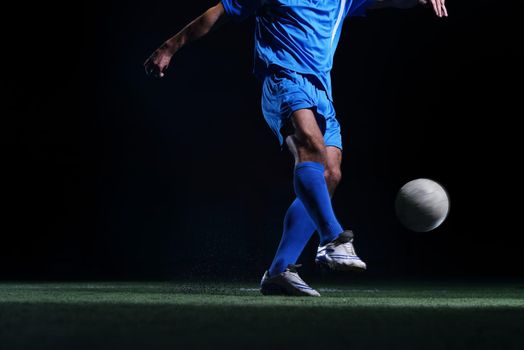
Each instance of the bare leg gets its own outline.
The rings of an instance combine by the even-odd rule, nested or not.
[[[284,271],[289,264],[295,264],[307,243],[315,231],[315,224],[312,220],[301,202],[297,198],[291,205],[286,214],[284,221],[284,228],[282,238],[274,259],[269,270],[269,275],[273,276]],[[342,151],[336,147],[327,146],[326,149],[326,161],[324,175],[331,197],[341,179],[341,172],[340,170],[342,158]]]
[[[342,178],[341,166],[342,160],[342,152],[339,148],[332,146],[326,146],[326,160],[324,176],[325,177],[329,192],[331,197],[333,197],[335,191]]]
[[[313,111],[307,108],[294,112],[291,118],[294,128],[294,133],[286,138],[287,144],[295,159],[295,192],[313,221],[321,237],[321,241],[323,245],[337,238],[344,231],[336,218],[331,205],[330,195],[334,190],[340,177],[341,152],[330,148],[330,155],[328,164],[328,151]],[[329,187],[327,179],[331,182]]]
[[[306,109],[295,112],[292,119],[295,130],[295,134],[287,137],[286,142],[295,159],[295,164],[307,161],[312,161],[325,164],[325,178],[331,197],[341,179],[341,172],[342,152],[339,148],[332,146],[325,146],[324,139],[316,121],[314,114],[311,110]]]
[[[286,142],[295,159],[295,164],[309,161],[324,164],[326,163],[327,152],[323,136],[318,125],[313,111],[306,109],[295,111],[291,117],[294,128],[294,134],[287,137]]]

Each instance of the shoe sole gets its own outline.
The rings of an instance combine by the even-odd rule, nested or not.
[[[293,294],[288,292],[282,287],[278,285],[274,284],[267,284],[260,288],[261,295],[262,294],[265,296],[276,296],[297,297],[318,297],[321,295],[300,294]]]
[[[335,271],[350,272],[362,272],[366,271],[367,268],[363,268],[361,267],[348,265],[338,264],[331,264],[327,262],[322,261],[315,259],[315,263],[320,266],[324,266],[329,268]]]

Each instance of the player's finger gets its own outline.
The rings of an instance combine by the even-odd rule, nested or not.
[[[447,9],[445,5],[446,4],[443,4],[442,9],[445,17],[448,17],[448,14]]]
[[[445,0],[440,0],[441,5],[440,6],[442,17],[446,16],[445,9]]]
[[[440,7],[441,17],[445,17],[446,16],[445,9],[445,0],[439,0],[440,2]]]
[[[431,0],[431,3],[434,11],[437,16],[438,16],[438,9],[437,5],[436,0]]]
[[[441,17],[443,16],[442,5],[442,0],[437,0],[438,16]]]

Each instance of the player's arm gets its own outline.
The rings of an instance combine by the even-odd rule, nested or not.
[[[431,5],[436,15],[440,17],[447,17],[448,15],[447,10],[445,4],[445,0],[375,0],[373,4],[368,8],[373,9],[392,7],[399,8],[408,8],[416,6],[418,4],[427,5]]]
[[[163,77],[167,69],[174,54],[188,43],[204,36],[221,25],[227,18],[223,5],[220,3],[212,7],[185,27],[178,33],[165,42],[145,61],[144,66],[147,74],[157,77]]]

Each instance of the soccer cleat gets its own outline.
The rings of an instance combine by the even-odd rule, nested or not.
[[[337,239],[323,246],[318,247],[317,253],[315,261],[318,264],[326,265],[334,270],[341,271],[361,271],[366,270],[366,264],[358,257],[352,244],[354,235],[352,231],[348,230],[343,232]]]
[[[289,264],[285,271],[270,278],[267,270],[261,281],[260,290],[263,295],[276,295],[299,296],[314,296],[319,297],[320,295],[317,291],[307,285],[299,276],[296,269],[302,265],[293,265]]]

